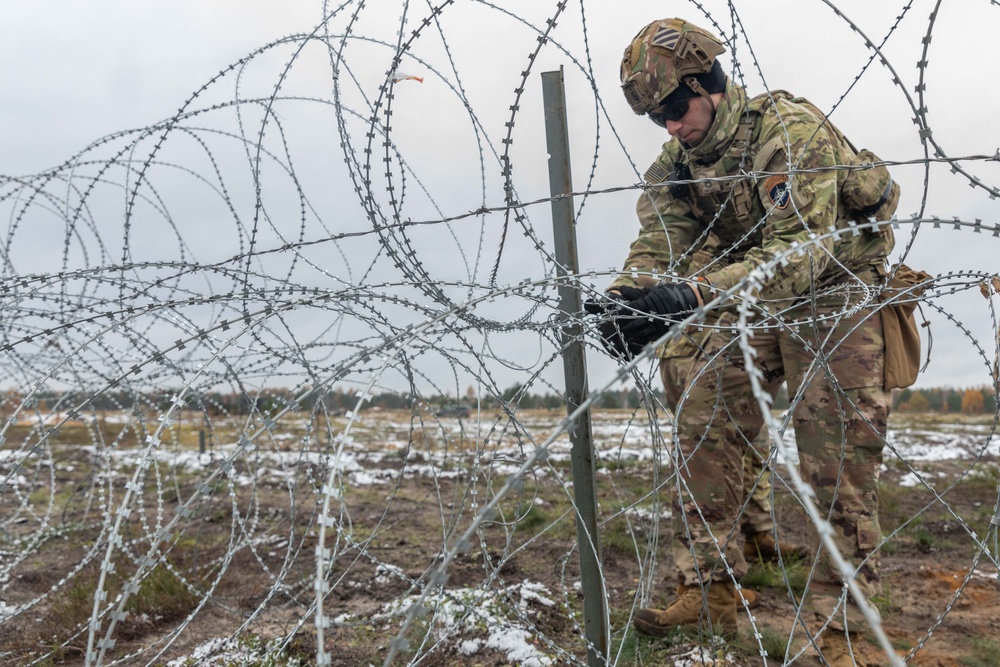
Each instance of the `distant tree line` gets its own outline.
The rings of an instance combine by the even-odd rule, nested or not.
[[[900,412],[923,413],[995,414],[997,407],[997,396],[994,387],[984,386],[968,388],[952,388],[948,387],[919,389],[906,388],[900,391],[894,396],[893,407]]]
[[[416,396],[395,391],[383,391],[370,394],[361,405],[362,409],[375,407],[386,410],[435,409],[467,404],[470,408],[498,409],[503,402],[514,409],[565,409],[566,397],[555,391],[533,392],[518,383],[502,391],[499,396],[485,393],[478,394],[474,387],[468,387],[463,397],[440,394]],[[997,393],[992,386],[965,388],[938,387],[904,389],[894,393],[893,409],[900,412],[919,413],[994,414],[997,409]],[[184,409],[201,411],[211,415],[273,414],[289,405],[293,393],[287,388],[265,388],[251,393],[212,391],[184,393]],[[180,390],[162,390],[140,393],[115,390],[91,395],[83,411],[166,411]],[[292,406],[293,410],[324,410],[333,414],[342,414],[357,409],[360,394],[357,390],[337,387],[323,394],[316,394]],[[595,402],[596,408],[631,410],[638,408],[651,398],[661,405],[663,401],[662,390],[654,389],[652,398],[634,387],[604,392]],[[79,392],[44,391],[35,394],[28,407],[29,411],[36,408],[44,412],[51,410],[67,410],[79,404],[85,397]],[[0,415],[6,415],[21,403],[22,396],[9,390],[0,396]],[[774,402],[774,409],[788,409],[789,401],[786,386],[782,385]]]
[[[502,391],[499,397],[488,394],[478,395],[473,387],[468,388],[463,398],[441,395],[422,397],[422,402],[434,406],[446,407],[458,405],[478,406],[496,408],[504,403],[516,409],[543,409],[554,410],[566,408],[566,396],[554,391],[540,392],[528,391],[522,384],[515,384]],[[650,399],[662,405],[664,400],[662,390],[654,389],[651,396],[634,387],[604,392],[595,402],[596,408],[630,410],[637,409]],[[365,406],[393,409],[410,408],[410,401],[406,396],[395,393],[374,394],[365,402]],[[357,402],[357,394],[336,390],[324,399],[328,409],[354,410]],[[774,403],[775,409],[783,409],[789,406],[787,388],[782,384]]]

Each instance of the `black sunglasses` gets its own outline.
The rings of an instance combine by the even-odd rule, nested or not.
[[[657,125],[665,128],[668,121],[675,122],[680,120],[689,110],[690,97],[684,98],[666,102],[660,106],[648,112],[648,117]]]

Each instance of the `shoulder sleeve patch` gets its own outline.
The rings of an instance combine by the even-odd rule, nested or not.
[[[782,136],[774,136],[761,147],[754,157],[753,170],[761,173],[756,183],[759,198],[768,214],[776,218],[784,218],[793,213],[794,209],[792,202],[794,193],[793,184],[787,172],[788,164],[785,141]],[[800,205],[799,199],[795,198],[795,206]]]
[[[782,210],[786,209],[790,200],[790,193],[788,181],[788,176],[784,173],[767,177],[762,184],[762,189],[766,194],[770,201],[771,206],[777,209]]]
[[[670,172],[661,162],[656,161],[648,168],[643,177],[644,181],[649,184],[660,184],[668,181]]]

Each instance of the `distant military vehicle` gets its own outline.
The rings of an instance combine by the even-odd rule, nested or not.
[[[467,418],[471,416],[471,409],[469,406],[462,404],[452,404],[444,406],[436,412],[436,417],[452,417]]]

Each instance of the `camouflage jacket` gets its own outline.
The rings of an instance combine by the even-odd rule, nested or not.
[[[645,181],[654,186],[641,194],[637,207],[641,228],[620,274],[608,289],[623,285],[647,285],[687,273],[692,255],[703,247],[711,235],[718,239],[710,260],[698,272],[714,287],[726,290],[755,270],[783,255],[758,293],[762,301],[798,300],[813,290],[844,281],[850,274],[884,262],[893,245],[891,228],[875,233],[863,231],[809,243],[818,233],[847,226],[859,216],[843,203],[840,193],[847,171],[828,168],[850,164],[857,151],[811,102],[777,90],[748,100],[742,87],[729,84],[705,140],[690,149],[675,138],[664,144],[662,153],[646,173]],[[668,182],[675,180],[694,180],[689,185]],[[803,243],[801,252],[784,254]]]

